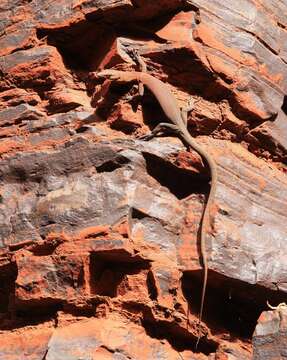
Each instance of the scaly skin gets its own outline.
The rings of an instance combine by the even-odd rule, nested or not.
[[[180,109],[174,96],[166,85],[160,80],[144,72],[140,72],[134,71],[130,72],[126,72],[114,70],[103,70],[97,74],[97,77],[107,78],[111,80],[122,82],[138,81],[146,85],[156,98],[161,106],[165,114],[172,124],[176,125],[177,129],[177,135],[187,144],[201,155],[208,165],[211,173],[211,184],[209,196],[204,211],[201,224],[201,251],[204,274],[200,308],[199,317],[199,325],[201,324],[205,297],[208,273],[208,264],[206,250],[206,237],[207,229],[211,226],[210,215],[210,208],[214,199],[217,181],[217,168],[215,163],[211,156],[199,145],[189,133],[181,115]],[[199,333],[196,345],[197,346],[201,336],[201,334]]]

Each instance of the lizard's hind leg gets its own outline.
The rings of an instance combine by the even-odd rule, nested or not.
[[[181,108],[181,117],[185,125],[185,127],[187,127],[188,113],[190,111],[194,108],[194,103],[195,103],[193,99],[191,98],[190,98],[186,106]]]
[[[149,140],[153,138],[157,135],[162,132],[163,133],[169,132],[170,133],[178,133],[179,131],[178,126],[168,123],[159,123],[150,133],[145,135],[141,137],[139,137],[139,139],[144,140]]]

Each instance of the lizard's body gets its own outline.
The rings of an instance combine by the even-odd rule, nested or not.
[[[114,70],[103,70],[96,76],[113,80],[126,82],[127,81],[137,81],[146,85],[156,98],[161,106],[166,116],[170,120],[171,124],[163,123],[159,124],[150,135],[146,135],[146,139],[152,138],[157,133],[164,129],[170,129],[176,132],[179,137],[188,145],[199,153],[209,166],[211,175],[211,186],[209,196],[207,201],[202,219],[201,228],[201,253],[204,272],[203,284],[200,308],[199,317],[199,323],[201,323],[206,289],[208,270],[208,266],[206,252],[206,238],[207,229],[210,225],[210,206],[214,199],[215,189],[217,182],[217,170],[215,162],[212,158],[194,139],[189,133],[187,129],[187,120],[182,114],[175,97],[166,85],[160,80],[144,72],[140,72],[134,71],[126,72]]]

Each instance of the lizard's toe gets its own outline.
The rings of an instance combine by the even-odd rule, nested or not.
[[[138,135],[137,139],[140,140],[146,141],[151,139],[152,138],[151,134],[147,134],[139,136]]]

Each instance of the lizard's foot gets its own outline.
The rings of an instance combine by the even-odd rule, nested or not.
[[[127,49],[129,50],[127,51],[130,56],[133,60],[137,61],[138,57],[139,57],[138,50],[133,48],[129,48],[131,49]]]
[[[159,123],[151,132],[139,138],[141,140],[145,140],[145,141],[149,140],[153,138],[157,135],[161,133],[163,134],[167,132],[172,133],[179,133],[180,131],[179,129],[176,125],[168,123]]]
[[[127,94],[123,97],[123,101],[124,100],[128,102],[132,102],[134,99],[133,95],[129,94]]]
[[[147,134],[137,137],[138,141],[139,140],[147,141],[153,138],[155,136],[151,133],[153,132]]]
[[[188,112],[192,110],[194,107],[195,102],[193,98],[190,97],[185,107],[183,107],[179,110],[181,110],[181,117],[185,125],[186,126],[187,126],[188,114]]]
[[[102,78],[111,80],[116,81],[121,79],[121,72],[119,71],[110,70],[106,69],[108,70],[103,70],[95,74],[97,75],[94,75],[98,78]]]
[[[186,111],[190,111],[193,110],[195,104],[195,100],[191,97],[190,97],[186,105],[185,109]]]

